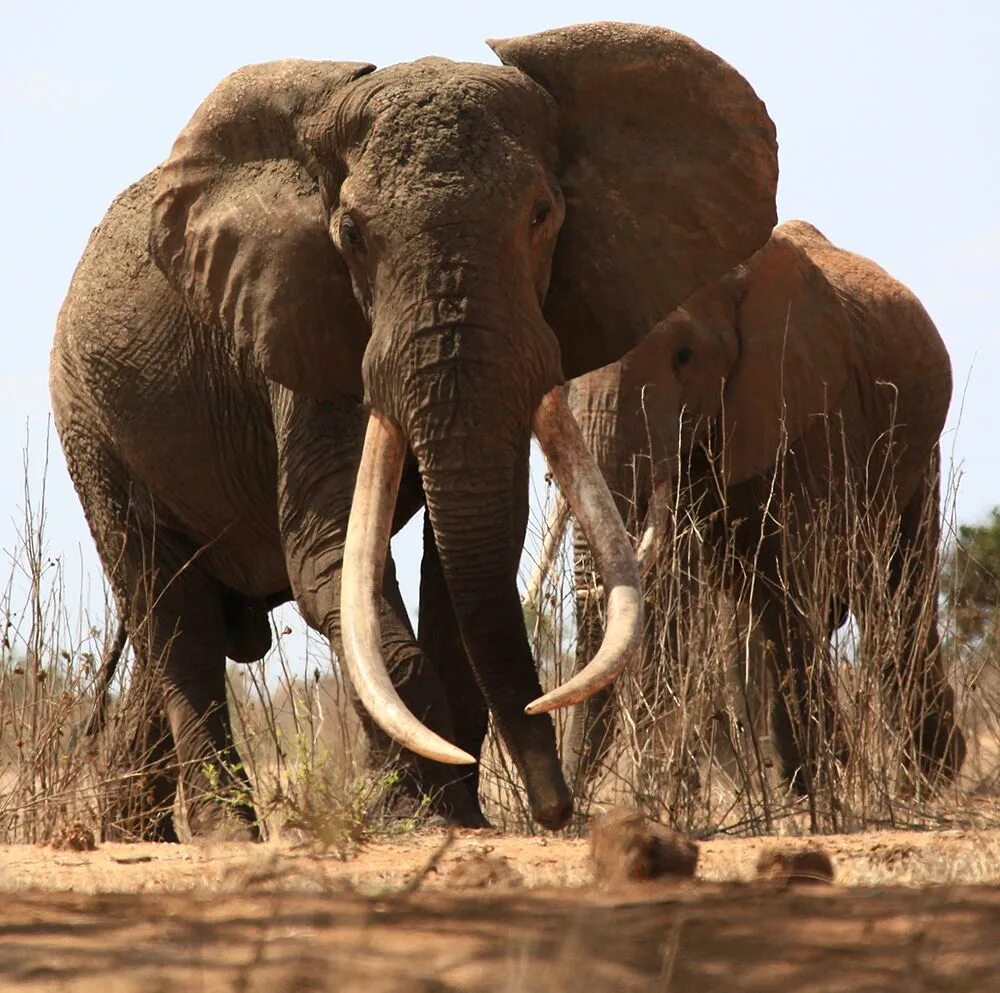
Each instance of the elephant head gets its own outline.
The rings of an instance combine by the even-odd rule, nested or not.
[[[603,472],[620,494],[630,485],[620,479],[622,466],[634,455],[648,453],[650,458],[639,463],[634,490],[649,502],[638,509],[647,522],[638,549],[641,570],[649,569],[670,515],[671,485],[681,461],[688,459],[697,442],[708,452],[719,485],[733,486],[766,472],[817,423],[826,424],[831,411],[847,417],[859,402],[845,399],[852,388],[852,369],[864,364],[857,351],[855,324],[878,325],[879,341],[891,342],[907,333],[911,324],[932,343],[940,340],[916,299],[872,264],[835,247],[815,228],[803,221],[789,221],[776,228],[765,247],[714,283],[699,289],[621,360],[586,376],[570,387],[570,402]],[[860,451],[872,451],[882,427],[862,439],[864,417],[857,416],[854,435]],[[870,419],[873,424],[891,426],[892,414]],[[941,351],[936,366],[946,368],[948,359]],[[922,468],[928,454],[922,448],[917,459]],[[947,403],[934,405],[942,420]],[[887,367],[886,378],[897,374]],[[930,427],[926,437],[937,438]]]
[[[731,576],[719,569],[711,579],[738,580],[730,591],[746,597],[767,648],[776,691],[772,696],[772,735],[786,778],[807,792],[818,766],[808,727],[822,727],[842,760],[847,751],[833,735],[832,682],[787,694],[786,687],[828,678],[822,665],[806,676],[815,640],[801,605],[817,597],[829,637],[851,610],[863,616],[871,593],[886,588],[896,595],[903,639],[892,666],[878,660],[890,709],[898,714],[901,696],[912,710],[905,716],[922,770],[933,781],[944,772],[951,779],[961,766],[966,745],[954,721],[954,693],[943,672],[936,618],[939,529],[939,441],[952,395],[948,353],[930,317],[912,293],[872,261],[835,246],[806,221],[788,221],[775,229],[766,245],[715,283],[701,288],[657,325],[624,359],[581,378],[570,387],[570,405],[626,515],[634,494],[637,518],[646,518],[638,555],[643,573],[673,544],[675,511],[702,500],[719,514],[719,526],[692,529],[714,560],[739,562]],[[571,724],[567,768],[574,779],[590,771],[609,741],[610,707],[590,701]],[[595,624],[586,610],[590,566],[577,534],[578,629],[592,642]],[[673,485],[684,469],[684,500]],[[901,693],[902,685],[920,686],[919,693]],[[736,588],[749,575],[754,578],[748,589]]]
[[[526,522],[529,437],[534,430],[590,533],[621,621],[584,678],[530,706],[531,713],[566,705],[614,676],[641,624],[635,569],[607,493],[562,399],[561,382],[617,359],[696,288],[716,278],[762,245],[773,226],[777,165],[773,124],[750,87],[732,68],[693,42],[666,29],[595,23],[490,44],[503,65],[459,64],[435,57],[379,70],[365,64],[282,62],[242,69],[218,86],[182,133],[161,173],[153,207],[150,243],[153,258],[201,322],[231,335],[235,348],[270,380],[314,397],[363,396],[370,420],[344,558],[343,599],[344,647],[356,686],[374,718],[413,750],[451,762],[469,758],[420,726],[395,697],[379,652],[377,596],[403,453],[412,449],[422,477],[427,508],[468,655],[505,741],[534,793],[531,756],[545,732],[526,715],[522,688],[533,670],[516,587],[516,570]]]

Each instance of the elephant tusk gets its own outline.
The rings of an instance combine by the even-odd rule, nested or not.
[[[654,486],[651,494],[642,534],[637,549],[637,559],[640,578],[645,578],[655,562],[661,546],[663,534],[670,516],[671,491],[669,480],[662,480]]]
[[[524,710],[529,714],[538,714],[580,702],[610,683],[633,657],[639,644],[643,625],[643,603],[636,560],[612,496],[566,402],[564,390],[560,385],[545,395],[533,414],[532,427],[563,494],[584,531],[608,594],[605,636],[600,648],[589,664],[565,683],[530,703]]]
[[[541,596],[545,580],[551,570],[563,539],[570,515],[569,507],[561,493],[557,493],[554,505],[546,521],[542,544],[537,562],[533,571],[522,601],[523,605],[541,612]]]
[[[362,703],[375,722],[396,741],[414,753],[443,763],[456,764],[476,764],[473,757],[445,740],[421,723],[402,701],[391,682],[381,648],[381,627],[379,613],[384,568],[407,443],[401,431],[378,412],[372,411],[368,423],[346,536],[341,587],[341,612],[344,659],[349,676]]]

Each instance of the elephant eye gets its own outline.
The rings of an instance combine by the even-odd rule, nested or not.
[[[344,215],[341,221],[340,228],[340,233],[341,245],[348,246],[354,251],[359,254],[364,251],[364,240],[360,229],[354,218],[350,215]]]
[[[543,200],[536,204],[532,217],[532,227],[538,227],[545,223],[551,215],[552,209],[551,203],[547,200]]]
[[[688,346],[683,346],[678,351],[676,357],[676,363],[679,368],[689,363],[693,356],[693,349]]]

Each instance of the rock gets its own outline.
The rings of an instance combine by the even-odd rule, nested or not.
[[[511,865],[506,857],[486,854],[474,853],[458,860],[451,866],[444,879],[449,887],[459,889],[475,889],[499,887],[510,888],[523,885],[523,877],[519,871]]]
[[[821,848],[814,846],[802,849],[780,848],[771,848],[761,852],[756,865],[756,880],[774,880],[789,884],[793,883],[828,884],[834,881],[834,868],[830,856]]]
[[[664,876],[693,877],[698,859],[698,846],[681,834],[651,822],[638,810],[619,806],[596,817],[591,822],[590,837],[591,857],[595,879],[610,883],[653,879]]]

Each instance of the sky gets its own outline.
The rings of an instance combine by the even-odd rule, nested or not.
[[[116,193],[161,161],[194,110],[219,80],[243,64],[288,57],[375,62],[383,66],[428,55],[495,63],[483,39],[523,34],[581,21],[613,19],[664,25],[689,35],[733,64],[753,85],[776,123],[780,148],[779,219],[805,218],[840,246],[868,255],[914,290],[935,320],[952,356],[956,393],[942,447],[956,486],[957,520],[974,522],[1000,501],[996,406],[1000,352],[996,323],[1000,300],[1000,142],[996,102],[1000,92],[1000,7],[985,0],[840,0],[836,2],[642,2],[638,0],[510,0],[501,4],[446,3],[228,2],[69,2],[0,0],[0,297],[6,306],[0,332],[0,577],[6,576],[24,508],[23,455],[27,446],[30,479],[37,493],[43,475],[49,409],[47,363],[56,314],[87,238]],[[53,432],[47,475],[48,553],[62,554],[99,588],[99,564]],[[420,546],[413,527],[394,547],[407,604],[415,604]]]

